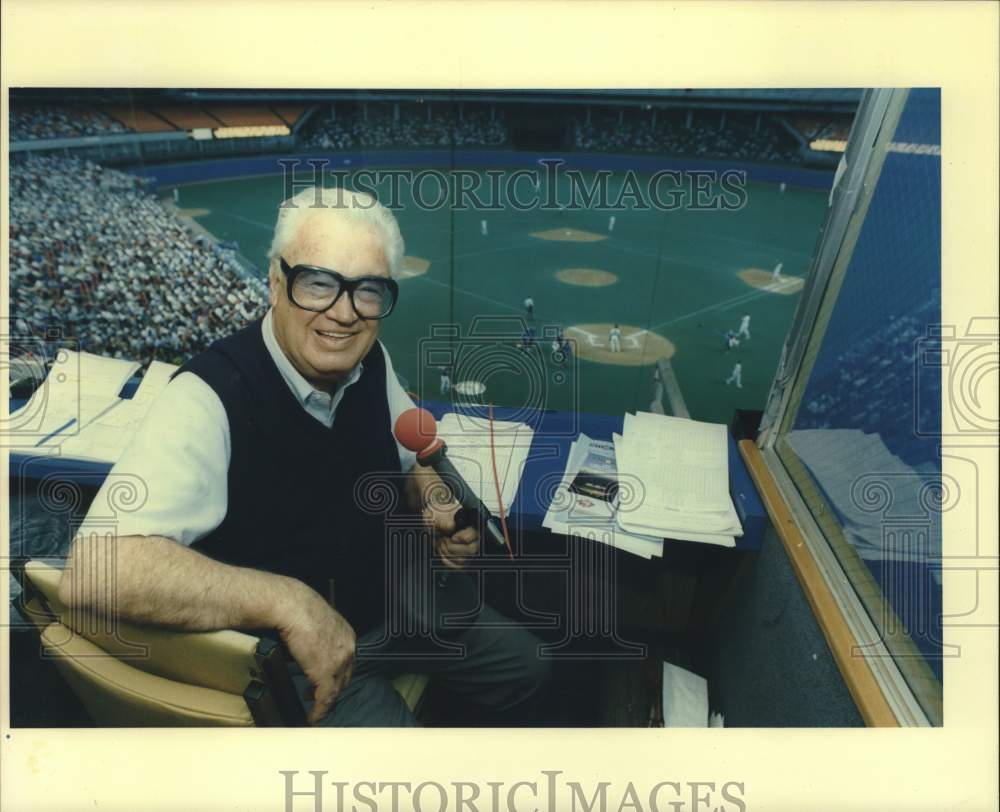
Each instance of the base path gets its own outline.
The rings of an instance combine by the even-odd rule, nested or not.
[[[612,352],[608,345],[608,335],[614,324],[608,323],[591,323],[568,326],[565,331],[566,337],[571,340],[574,351],[579,358],[594,362],[625,366],[638,366],[653,365],[661,358],[671,358],[677,349],[671,341],[660,335],[639,327],[619,323],[621,352]]]

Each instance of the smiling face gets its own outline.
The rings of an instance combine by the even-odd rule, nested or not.
[[[298,371],[317,388],[327,390],[346,379],[351,370],[363,359],[378,337],[379,321],[360,319],[354,311],[349,297],[344,293],[328,311],[316,313],[299,308],[287,298],[287,279],[280,267],[280,259],[274,258],[270,267],[270,300],[272,305],[275,337],[285,354]],[[319,211],[304,218],[282,254],[289,265],[307,264],[336,271],[346,277],[379,275],[389,277],[389,268],[384,249],[376,231],[369,225],[351,221],[330,211]]]

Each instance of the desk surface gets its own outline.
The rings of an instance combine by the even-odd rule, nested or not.
[[[604,415],[585,413],[542,411],[498,407],[493,410],[494,419],[527,422],[535,431],[526,466],[514,501],[508,511],[511,520],[519,523],[523,531],[540,532],[552,491],[545,483],[559,483],[566,468],[572,443],[581,432],[596,440],[610,440],[613,433],[622,433],[625,415]],[[768,518],[733,438],[728,434],[730,492],[745,535],[736,538],[736,549],[759,549]],[[84,461],[61,457],[35,457],[20,451],[11,453],[9,469],[11,478],[43,479],[55,476],[97,487],[112,469],[110,464]],[[444,414],[456,410],[452,402],[426,401],[421,404],[440,419]],[[487,413],[483,410],[474,413],[484,417]]]
[[[560,480],[566,468],[572,443],[581,432],[594,439],[610,441],[613,433],[622,434],[625,415],[603,415],[587,413],[540,411],[527,413],[525,409],[497,408],[492,412],[495,420],[513,420],[528,423],[535,431],[526,467],[514,501],[508,512],[522,523],[522,529],[531,531],[540,530],[549,504],[546,494],[552,492],[538,484]],[[736,549],[759,549],[768,518],[733,437],[727,433],[730,492],[745,535],[736,538]],[[422,405],[439,419],[446,413],[455,410],[450,402],[426,401]],[[475,413],[485,418],[485,411]]]

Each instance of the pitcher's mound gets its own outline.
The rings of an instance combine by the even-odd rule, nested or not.
[[[611,285],[618,281],[618,277],[613,273],[604,270],[581,268],[571,268],[557,271],[556,276],[559,281],[569,285],[589,287],[602,287]]]
[[[787,276],[782,275],[776,281],[773,277],[773,272],[756,268],[746,268],[737,274],[743,281],[752,287],[774,293],[789,295],[799,292],[803,287],[804,281],[801,277]]]
[[[570,228],[559,228],[530,233],[530,236],[543,240],[575,242],[592,242],[601,241],[607,239],[606,235]]]
[[[619,352],[612,352],[609,345],[609,332],[614,325],[610,323],[591,323],[570,326],[565,331],[566,337],[571,340],[573,351],[581,358],[595,362],[626,366],[636,366],[653,365],[662,357],[671,358],[675,352],[675,345],[664,337],[633,325],[619,324],[621,335]]]
[[[405,279],[426,274],[430,266],[430,262],[424,258],[406,255],[398,274],[398,279]]]

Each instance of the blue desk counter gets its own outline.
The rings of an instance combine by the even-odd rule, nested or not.
[[[515,498],[508,511],[525,531],[540,531],[554,490],[561,480],[568,464],[571,445],[581,432],[596,440],[611,441],[613,433],[622,434],[625,415],[613,415],[544,411],[526,415],[524,409],[495,408],[493,415],[496,420],[511,420],[529,423],[535,431],[526,467]],[[727,432],[730,494],[745,534],[736,538],[736,549],[759,549],[769,519],[732,436]],[[455,410],[451,402],[425,401],[422,405],[439,419],[446,413]],[[486,417],[485,411],[475,411],[476,417]]]
[[[535,431],[526,467],[513,503],[508,509],[509,520],[525,532],[543,531],[542,523],[552,496],[566,469],[571,445],[581,432],[595,439],[610,441],[613,433],[622,433],[625,416],[548,411],[526,413],[523,409],[501,408],[494,408],[494,419],[527,422]],[[732,436],[727,433],[729,448],[729,470],[730,492],[745,535],[736,538],[736,549],[749,550],[759,549],[769,520]],[[44,479],[57,476],[94,487],[98,487],[111,469],[110,464],[46,456],[35,456],[19,451],[11,453],[9,468],[11,479]],[[456,408],[450,402],[425,401],[422,405],[439,418]],[[475,416],[486,417],[484,410],[474,412]],[[10,405],[12,411],[19,405],[12,401]]]

